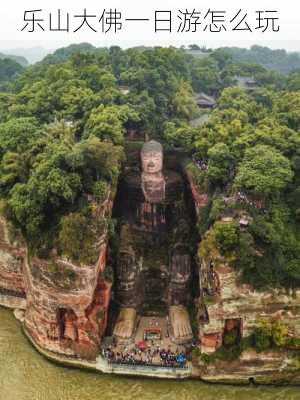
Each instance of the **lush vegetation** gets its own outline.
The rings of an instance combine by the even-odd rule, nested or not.
[[[250,93],[234,87],[223,90],[218,102],[219,107],[213,112],[209,122],[201,128],[201,135],[196,134],[188,145],[199,159],[207,162],[207,169],[197,171],[193,168],[194,174],[200,175],[197,179],[210,194],[211,202],[199,229],[204,234],[207,227],[211,225],[211,230],[201,245],[203,252],[206,245],[206,253],[214,241],[221,254],[243,271],[244,278],[258,286],[299,286],[300,280],[299,237],[299,207],[300,203],[299,168],[300,140],[298,114],[300,110],[300,92],[262,88]],[[233,223],[220,224],[219,220],[226,217],[233,218]],[[243,225],[245,219],[247,227],[242,229],[237,225]]]
[[[270,321],[261,320],[263,321],[258,321],[258,323],[254,333],[254,342],[255,346],[258,351],[263,351],[275,346],[283,346],[287,345],[288,341],[288,329],[280,320]]]
[[[8,83],[9,82],[14,80],[24,71],[24,67],[22,66],[17,62],[8,58],[3,58],[3,60],[0,56],[0,89],[5,90]]]
[[[282,321],[274,319],[275,320],[260,320],[256,321],[256,326],[253,333],[246,337],[240,338],[235,329],[224,332],[223,341],[222,345],[213,353],[208,355],[204,353],[201,354],[198,348],[195,348],[192,352],[192,358],[197,362],[206,365],[223,361],[236,361],[244,351],[251,349],[255,350],[258,353],[265,351],[279,351],[283,349],[288,350],[294,361],[296,368],[299,362],[298,359],[298,351],[300,347],[300,340],[297,338],[293,338],[288,335],[288,327]]]
[[[0,53],[0,59],[9,59],[17,63],[23,67],[27,67],[29,65],[28,61],[25,57],[17,55],[13,55]]]
[[[95,239],[86,233],[94,214],[91,203],[100,205],[119,175],[125,135],[131,130],[157,138],[167,147],[184,149],[195,161],[188,167],[202,191],[209,193],[209,201],[198,226],[203,239],[200,251],[205,257],[218,253],[242,271],[244,279],[260,286],[300,286],[300,236],[299,229],[300,207],[300,73],[296,70],[286,76],[242,59],[236,60],[228,50],[221,49],[206,53],[204,57],[195,57],[183,49],[167,48],[141,48],[122,50],[118,47],[97,49],[87,43],[58,50],[42,62],[28,68],[16,79],[20,71],[8,76],[0,96],[0,193],[5,214],[24,235],[32,251],[46,256],[53,246],[74,260],[88,262],[94,258],[89,244]],[[196,104],[194,94],[201,91],[217,97],[217,106],[210,114],[209,119],[198,127],[190,123],[201,114]],[[255,88],[249,91],[237,86],[237,76],[251,76],[255,81]],[[95,234],[110,224],[107,220],[92,229]],[[240,219],[247,219],[246,227],[241,228]],[[80,225],[82,236],[75,236]],[[224,217],[231,218],[229,223],[223,223]],[[6,72],[0,67],[0,75]]]
[[[273,69],[279,72],[284,73],[288,73],[292,71],[300,68],[300,54],[295,52],[293,53],[288,53],[284,49],[276,50],[272,50],[267,47],[257,46],[259,45],[255,45],[248,49],[243,49],[235,47],[224,48],[232,57],[234,62],[253,63],[259,64],[267,68]]]

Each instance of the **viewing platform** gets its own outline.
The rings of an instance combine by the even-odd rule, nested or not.
[[[153,377],[159,376],[163,378],[182,378],[191,376],[191,369],[186,359],[186,347],[175,342],[170,331],[170,325],[168,322],[168,317],[152,317],[142,316],[139,320],[133,337],[125,341],[113,338],[105,338],[107,339],[102,348],[102,356],[97,358],[97,365],[106,372],[129,375],[135,375]]]
[[[121,375],[132,376],[149,377],[154,378],[177,379],[184,379],[192,377],[192,367],[188,364],[181,367],[173,367],[158,365],[134,365],[118,363],[110,363],[105,359],[101,356],[97,357],[96,369],[106,373],[113,373]]]

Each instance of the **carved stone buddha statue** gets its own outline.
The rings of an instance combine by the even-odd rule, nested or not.
[[[163,153],[161,144],[155,141],[151,141],[144,144],[141,153],[142,175],[141,182],[142,180],[142,187],[143,193],[147,202],[151,204],[154,204],[163,202],[165,198],[165,181],[164,177],[162,173],[163,161]]]
[[[126,192],[125,211],[127,222],[121,228],[119,257],[117,263],[117,297],[120,309],[113,333],[117,338],[128,339],[133,336],[136,324],[136,320],[145,298],[143,294],[143,286],[147,285],[147,282],[140,282],[152,276],[160,276],[157,270],[161,272],[161,277],[168,275],[164,292],[160,296],[165,299],[168,310],[173,339],[179,343],[191,340],[192,334],[188,313],[186,307],[188,296],[188,286],[191,275],[191,260],[187,246],[181,243],[182,237],[180,230],[177,225],[180,219],[177,215],[176,197],[182,196],[183,184],[181,176],[174,172],[167,171],[163,174],[163,149],[161,144],[152,140],[143,145],[141,152],[141,162],[142,170],[140,176],[133,175],[127,178],[125,192]],[[141,235],[146,243],[146,248],[151,246],[151,251],[141,248]],[[173,244],[160,238],[165,236],[174,238]],[[156,288],[165,286],[161,282],[157,283]],[[167,217],[166,209],[168,209],[172,217]],[[157,255],[164,253],[161,259]],[[156,267],[156,273],[152,273]]]

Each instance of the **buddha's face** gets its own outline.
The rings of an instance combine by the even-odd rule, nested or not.
[[[162,152],[158,152],[154,151],[152,152],[148,152],[142,153],[141,157],[142,163],[142,168],[143,172],[153,174],[153,173],[157,173],[162,171],[163,157]]]

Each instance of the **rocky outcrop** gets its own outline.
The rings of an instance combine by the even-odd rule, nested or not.
[[[102,242],[99,252],[99,259],[96,266],[77,266],[60,258],[55,260],[57,271],[49,273],[49,264],[36,258],[26,261],[26,268],[27,306],[25,316],[25,329],[40,346],[55,352],[71,355],[76,355],[86,358],[95,358],[98,352],[98,348],[106,326],[111,284],[105,281],[103,275],[106,259],[106,243]]]
[[[206,207],[209,201],[209,198],[208,194],[203,191],[202,192],[196,183],[195,180],[191,171],[187,170],[186,171],[186,175],[189,185],[193,199],[195,205],[195,209],[198,216],[202,208]]]
[[[229,329],[233,325],[239,329],[241,337],[249,336],[253,332],[258,320],[263,319],[280,319],[289,329],[290,336],[300,337],[300,290],[288,291],[281,289],[271,289],[263,291],[257,291],[251,285],[241,284],[241,278],[237,270],[229,266],[225,259],[216,250],[211,252],[212,260],[202,258],[199,263],[200,273],[199,271],[201,293],[200,302],[201,317],[199,327],[199,338],[201,342],[201,350],[210,354],[222,345],[224,330]],[[187,176],[195,206],[199,218],[201,209],[207,205],[209,200],[208,195],[202,192],[196,183],[192,173],[188,171]],[[223,218],[222,223],[230,223],[233,218]]]
[[[25,250],[25,246],[20,236],[17,232],[13,232],[10,226],[2,216],[0,219],[0,305],[12,308],[26,308],[26,303],[25,284],[23,275],[23,271]]]
[[[110,299],[111,283],[105,279],[105,273],[107,253],[107,232],[105,228],[95,242],[98,259],[93,265],[75,263],[54,249],[48,260],[29,255],[21,236],[12,231],[6,221],[1,217],[0,222],[0,304],[16,308],[27,309],[18,317],[23,321],[25,332],[34,345],[43,353],[64,363],[75,365],[82,363],[105,372],[120,372],[99,368],[102,361],[99,348],[106,329]],[[203,258],[199,260],[199,275],[200,297],[196,299],[198,315],[199,340],[201,353],[214,353],[223,343],[225,333],[236,329],[239,339],[250,336],[260,319],[279,320],[288,328],[290,337],[300,337],[300,291],[289,292],[277,289],[272,290],[258,291],[249,285],[241,283],[239,273],[226,262],[219,254],[215,254],[216,258],[213,263]],[[290,382],[300,383],[299,373],[294,367],[287,351],[268,351],[260,353],[248,348],[237,359],[229,361],[221,360],[207,364],[199,361],[192,371],[186,371],[188,376],[193,375],[210,381],[247,382],[254,377],[257,382],[272,383],[286,378]],[[192,174],[187,171],[186,175],[199,220],[202,214],[201,210],[208,205],[209,197],[206,192],[200,190]],[[100,205],[93,204],[94,218],[109,217],[112,209],[112,197],[111,195]],[[180,258],[174,257],[174,263],[176,283],[182,283],[177,264],[189,267],[186,259],[182,260],[180,252]],[[134,252],[127,253],[121,268],[126,268],[126,262],[131,263]],[[153,298],[152,288],[147,275],[145,289],[149,286]],[[171,176],[167,179],[166,194],[172,181]],[[128,208],[128,193],[122,204]],[[139,192],[135,189],[134,193],[140,200]],[[140,181],[134,183],[136,187],[140,188]],[[151,253],[151,262],[156,261]],[[175,191],[183,189],[176,187]],[[140,374],[137,368],[135,374]]]
[[[264,352],[258,353],[254,350],[248,350],[243,352],[239,359],[232,361],[222,361],[218,360],[218,362],[201,368],[201,379],[211,382],[238,383],[256,383],[267,384],[280,383],[284,384],[288,383],[293,384],[299,384],[300,380],[300,376],[299,371],[291,365],[287,352],[266,351]]]
[[[277,289],[265,291],[257,291],[249,285],[238,283],[240,282],[239,275],[234,269],[225,264],[214,266],[215,273],[218,277],[219,283],[219,292],[212,296],[204,296],[203,301],[205,305],[208,316],[207,322],[201,325],[200,330],[201,350],[207,353],[213,352],[222,344],[222,340],[225,328],[232,324],[236,323],[240,332],[242,337],[246,337],[253,333],[258,320],[266,319],[273,320],[277,319],[283,322],[289,329],[290,336],[300,337],[300,290],[290,293]]]
[[[235,329],[239,340],[249,337],[254,331],[259,320],[279,321],[288,328],[288,337],[293,338],[300,338],[300,290],[269,289],[258,291],[250,285],[242,283],[240,273],[228,264],[218,251],[210,251],[211,259],[199,259],[200,296],[198,305],[199,325],[199,339],[201,353],[212,354],[223,345],[225,333]],[[197,372],[204,379],[212,381],[234,382],[232,381],[246,382],[250,379],[254,379],[258,382],[267,383],[278,382],[284,379],[288,382],[300,382],[299,371],[289,366],[293,361],[287,350],[269,351],[258,353],[254,349],[243,351],[235,361],[217,361],[205,366],[202,362],[201,370]],[[207,195],[198,187],[191,173],[187,173],[187,175],[198,217],[201,218],[201,209],[207,205],[209,200]],[[232,218],[224,218],[222,223],[231,222]]]
[[[107,243],[107,233],[106,228],[95,244],[99,257],[95,265],[78,265],[65,258],[54,255],[51,260],[42,260],[36,257],[26,256],[24,272],[27,296],[27,303],[24,326],[27,332],[39,346],[51,351],[72,356],[76,356],[86,359],[95,359],[99,352],[99,347],[106,328],[110,295],[111,283],[106,281],[104,277],[104,272],[106,265]],[[100,206],[94,205],[94,218],[110,217],[113,202],[109,198]]]
[[[49,258],[43,259],[29,255],[24,242],[19,237],[12,242],[7,222],[2,218],[0,222],[0,304],[14,308],[25,308],[24,327],[27,333],[36,344],[42,348],[61,354],[89,359],[95,359],[99,352],[99,347],[106,328],[110,297],[111,283],[105,280],[104,271],[106,266],[107,244],[107,228],[104,228],[94,245],[98,259],[94,265],[84,265],[72,262],[54,249]],[[93,218],[109,218],[112,210],[112,197],[110,193],[107,198],[101,205],[92,204]]]

